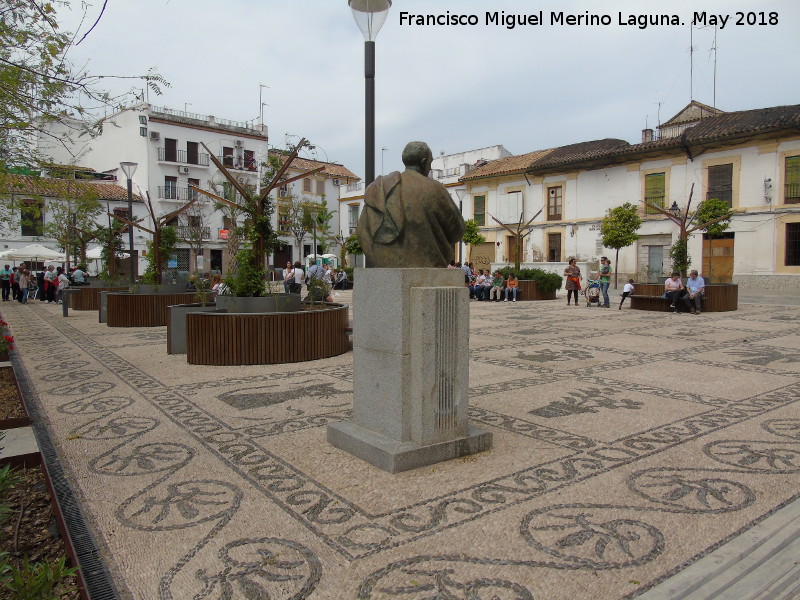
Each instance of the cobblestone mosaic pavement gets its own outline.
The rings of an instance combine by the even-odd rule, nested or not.
[[[353,355],[273,367],[214,367],[186,365],[185,357],[166,355],[165,328],[112,329],[98,323],[95,312],[60,317],[60,306],[3,304],[37,402],[123,598],[139,600],[353,598],[420,599],[632,598],[797,497],[800,480],[800,307],[743,305],[736,313],[689,315],[566,306],[561,301],[471,304],[470,418],[495,435],[492,451],[392,476],[327,445],[324,425],[351,417]]]

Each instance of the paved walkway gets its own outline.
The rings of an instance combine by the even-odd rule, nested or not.
[[[321,598],[535,598],[540,599],[631,598],[654,588],[743,532],[753,530],[798,496],[800,477],[800,335],[800,307],[783,305],[744,305],[735,313],[688,315],[567,306],[561,301],[471,304],[471,419],[494,433],[493,451],[392,477],[326,444],[325,424],[350,417],[353,366],[351,354],[320,361],[271,367],[199,367],[165,353],[165,328],[122,330],[99,325],[95,313],[74,313],[65,320],[52,305],[8,303],[0,307],[17,340],[20,358],[70,481],[74,485],[122,599]]]

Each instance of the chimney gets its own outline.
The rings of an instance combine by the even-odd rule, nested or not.
[[[653,129],[643,129],[642,132],[642,143],[650,142],[653,141]]]

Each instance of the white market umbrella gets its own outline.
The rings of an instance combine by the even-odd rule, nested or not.
[[[39,261],[51,261],[62,262],[67,259],[63,254],[39,244],[33,244],[20,248],[7,250],[0,255],[0,259],[8,259],[16,261],[24,261],[28,260]]]

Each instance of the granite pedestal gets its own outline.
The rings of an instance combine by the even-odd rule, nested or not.
[[[491,433],[469,425],[467,416],[469,393],[469,301],[463,271],[454,269],[372,269],[357,270],[354,289],[354,304],[358,307],[354,317],[353,349],[354,353],[354,420],[328,425],[327,434],[330,443],[390,473],[405,471],[489,449],[492,442]]]

